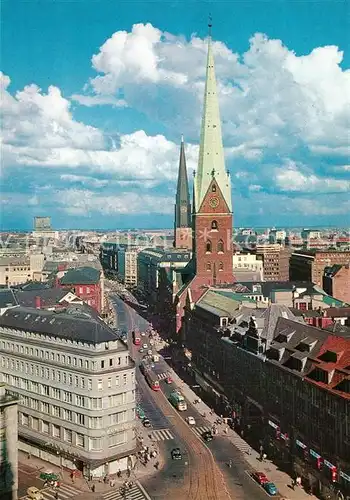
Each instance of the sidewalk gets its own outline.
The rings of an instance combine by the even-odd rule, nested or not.
[[[234,431],[229,427],[226,435],[222,430],[227,427],[224,423],[220,433],[225,436],[240,450],[244,453],[244,458],[249,466],[255,470],[266,473],[267,477],[275,484],[282,496],[287,500],[317,500],[316,496],[307,494],[303,489],[297,488],[293,490],[288,486],[291,485],[291,477],[284,472],[280,471],[276,465],[269,460],[261,462],[259,458],[259,454],[253,449],[249,455],[250,446]],[[184,395],[191,403],[196,399],[200,401],[196,406],[196,410],[202,414],[206,414],[206,419],[210,425],[214,424],[218,417],[214,412],[210,415],[211,409],[204,402],[200,400],[196,394],[182,380],[171,367],[169,370],[176,385],[180,388]]]

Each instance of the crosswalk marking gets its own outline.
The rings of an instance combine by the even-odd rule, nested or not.
[[[231,441],[234,445],[236,447],[242,452],[247,453],[249,453],[251,449],[250,445],[246,442],[240,437],[235,434],[232,436],[231,437]]]
[[[167,429],[161,429],[159,430],[153,430],[151,433],[152,438],[156,440],[157,441],[162,441],[174,439],[174,437],[171,432]]]
[[[207,426],[199,426],[195,427],[193,426],[192,428],[196,434],[200,436],[201,437],[204,432],[211,431],[212,429],[211,427]]]
[[[158,374],[158,380],[164,380],[168,378],[168,374],[166,372],[162,372],[164,373]]]
[[[56,490],[52,488],[51,488],[47,490],[41,490],[42,497],[46,500],[54,500],[56,491],[58,491],[59,495],[59,499],[64,500],[80,495],[82,492],[71,486],[64,484],[61,483],[60,487]]]
[[[131,489],[127,489],[126,494],[126,496],[121,494],[120,487],[116,487],[114,490],[109,492],[102,495],[103,500],[126,500],[124,499],[131,500],[147,500],[147,498],[138,486],[138,485],[134,483]]]

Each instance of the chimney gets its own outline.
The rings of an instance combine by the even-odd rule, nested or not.
[[[36,296],[35,299],[35,308],[37,309],[41,309],[41,300],[40,296]]]

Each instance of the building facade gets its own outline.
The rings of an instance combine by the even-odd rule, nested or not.
[[[41,281],[41,273],[44,266],[44,254],[30,254],[32,255],[27,255],[3,257],[0,258],[0,285],[12,286],[24,283],[32,280]]]
[[[137,260],[138,250],[136,249],[123,248],[118,250],[117,265],[118,269],[117,274],[119,280],[125,284],[125,286],[132,288],[137,286]]]
[[[290,261],[290,280],[304,280],[311,281],[321,287],[323,286],[323,277],[325,268],[338,264],[339,265],[345,265],[350,264],[350,251],[338,251],[334,250],[330,251],[311,251],[301,250],[292,253]]]
[[[18,398],[7,392],[5,384],[0,383],[0,491],[2,500],[17,500],[18,480],[18,402]]]
[[[15,307],[4,312],[0,319],[1,338],[0,343],[1,376],[13,395],[19,398],[18,432],[19,436],[19,448],[44,460],[69,469],[80,471],[88,478],[92,476],[100,477],[125,469],[132,458],[136,447],[134,428],[135,420],[135,366],[129,355],[127,347],[106,324],[99,320],[87,317],[69,309],[60,313],[21,307]]]
[[[325,268],[324,272],[323,281],[323,288],[328,294],[336,299],[346,303],[350,304],[350,264],[343,265],[335,265],[329,268]]]
[[[261,257],[263,262],[264,280],[267,281],[289,281],[289,267],[290,251],[291,250],[277,243],[275,244],[258,244],[256,247],[256,254]]]
[[[193,307],[187,306],[184,319],[185,329],[185,344],[190,353],[190,363],[198,383],[223,415],[231,418],[236,429],[244,433],[245,439],[258,448],[261,444],[268,457],[282,463],[291,474],[301,475],[305,489],[324,498],[341,499],[350,497],[350,359],[350,341],[296,320],[285,306],[272,305],[268,309],[244,312],[233,300],[231,307],[223,307],[220,301],[202,304],[202,299]]]
[[[70,289],[76,295],[89,305],[100,313],[103,313],[104,301],[104,293],[103,276],[100,270],[91,267],[79,267],[81,268],[70,269],[58,273],[56,281],[56,285],[61,288]]]
[[[258,273],[260,277],[259,281],[263,281],[263,260],[253,253],[246,253],[236,252],[233,256],[233,269],[240,271],[252,271]]]

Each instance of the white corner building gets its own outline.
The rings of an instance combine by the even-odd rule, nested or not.
[[[80,470],[86,478],[99,477],[126,469],[128,465],[132,465],[136,449],[135,426],[135,366],[129,355],[128,348],[100,318],[84,312],[84,307],[70,306],[62,312],[42,310],[18,306],[3,310],[0,320],[0,381],[5,382],[11,392],[19,398],[18,419],[19,449],[54,464],[73,470]]]

